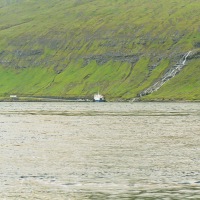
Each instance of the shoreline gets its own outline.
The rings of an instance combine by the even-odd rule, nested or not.
[[[93,101],[89,99],[77,98],[78,99],[74,98],[59,98],[55,97],[57,98],[51,97],[18,97],[16,98],[0,98],[0,102],[91,102]]]
[[[25,97],[26,96],[20,96],[22,97],[17,97],[13,98],[9,97],[0,97],[0,102],[93,102],[93,100],[89,98],[77,98],[73,97],[69,98],[59,97],[44,97],[40,96],[40,97],[29,96]],[[131,99],[124,100],[126,99],[107,100],[106,102],[127,103],[135,103],[144,102],[148,103],[152,102],[159,103],[157,102],[164,103],[170,102],[177,103],[199,103],[200,101],[200,100],[175,100],[177,99],[171,100],[166,100],[168,99],[162,100],[158,99],[146,100],[139,99],[135,100],[133,97],[133,99],[129,100]]]

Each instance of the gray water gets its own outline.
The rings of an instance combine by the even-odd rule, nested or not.
[[[1,102],[0,107],[0,199],[12,200],[25,199],[57,200],[120,199],[166,199],[196,199],[200,199],[200,103],[82,103],[24,103],[14,102],[9,103]]]

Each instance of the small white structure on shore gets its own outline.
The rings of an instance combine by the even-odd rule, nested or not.
[[[10,95],[10,98],[17,98],[17,95]]]

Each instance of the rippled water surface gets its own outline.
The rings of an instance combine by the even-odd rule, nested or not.
[[[13,200],[28,199],[55,200],[122,199],[200,199],[200,103],[16,103],[2,103],[0,105],[0,199]]]

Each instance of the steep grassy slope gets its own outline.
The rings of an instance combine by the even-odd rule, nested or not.
[[[134,98],[138,93],[152,84],[186,52],[190,50],[194,52],[183,71],[176,77],[168,82],[156,93],[144,98],[149,99],[200,99],[199,65],[200,33],[200,5],[198,0],[154,0],[150,1],[145,0],[55,0],[0,0],[0,96],[4,97],[10,94],[71,97],[72,96],[90,96],[99,89],[110,99],[127,99]]]

